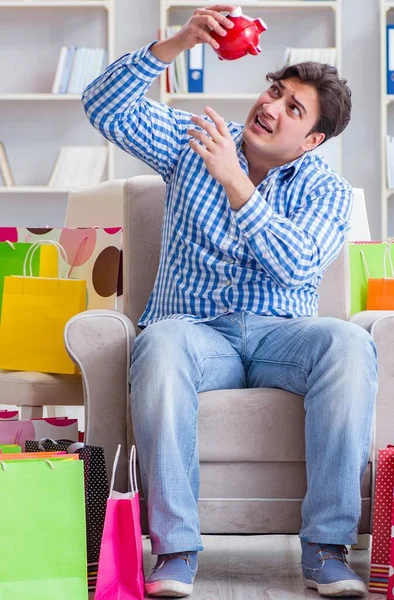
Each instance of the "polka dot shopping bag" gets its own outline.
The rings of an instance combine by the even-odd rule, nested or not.
[[[87,309],[120,309],[119,299],[123,292],[121,267],[122,263],[122,228],[104,228],[93,227],[89,228],[14,228],[13,232],[7,231],[8,239],[15,239],[19,242],[35,242],[49,240],[59,243],[64,248],[66,257],[63,263],[63,257],[60,258],[60,268],[67,269],[68,279],[81,279],[86,280]],[[56,272],[58,258],[53,251],[52,256],[52,265],[46,258],[46,267],[40,269],[40,275],[44,277],[53,277]],[[2,228],[0,228],[0,242],[2,238]]]
[[[394,534],[393,530],[394,520],[393,500],[394,480],[394,446],[388,446],[387,448],[379,450],[377,472],[375,486],[373,514],[371,568],[370,572],[369,591],[374,593],[387,594],[387,600],[394,600]]]

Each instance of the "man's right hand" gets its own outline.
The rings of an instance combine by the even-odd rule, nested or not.
[[[219,46],[211,35],[212,30],[216,32],[220,35],[226,35],[228,29],[233,28],[233,23],[222,14],[221,11],[231,12],[235,7],[235,5],[213,5],[195,10],[192,16],[182,28],[173,36],[165,40],[158,42],[151,46],[150,50],[158,59],[164,62],[170,63],[183,51],[191,48],[200,43],[208,43],[216,50]]]
[[[215,5],[195,10],[192,16],[177,34],[173,38],[178,38],[184,49],[190,49],[200,43],[208,43],[215,49],[219,47],[216,41],[212,38],[211,33],[213,31],[224,37],[227,33],[227,29],[233,28],[233,23],[223,15],[220,11],[230,12],[236,7],[232,5]]]

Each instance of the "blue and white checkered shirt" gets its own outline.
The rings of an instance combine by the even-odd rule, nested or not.
[[[323,158],[307,153],[290,163],[271,169],[245,205],[236,211],[231,209],[224,188],[209,173],[202,158],[189,147],[187,129],[197,127],[190,121],[192,114],[153,101],[144,96],[151,84],[168,67],[150,52],[150,45],[126,55],[114,63],[84,91],[83,100],[86,113],[92,125],[109,140],[130,154],[144,161],[160,174],[167,185],[166,203],[162,234],[160,262],[154,288],[138,325],[144,326],[166,318],[179,318],[195,321],[209,320],[224,314],[243,311],[254,314],[291,318],[317,315],[318,302],[317,288],[326,268],[339,253],[349,226],[353,193],[352,187],[331,170]],[[248,165],[242,149],[242,125],[227,121],[227,126],[235,142],[241,167],[248,174]]]

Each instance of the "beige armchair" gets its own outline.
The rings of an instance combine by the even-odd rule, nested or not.
[[[199,441],[201,480],[199,507],[202,533],[298,533],[301,523],[300,507],[306,488],[304,445],[304,410],[302,397],[277,389],[212,390],[200,394]],[[65,340],[70,355],[81,368],[85,399],[86,435],[89,443],[104,446],[109,469],[118,444],[122,443],[122,454],[117,485],[121,491],[127,488],[127,454],[133,437],[129,417],[129,392],[128,379],[131,350],[136,333],[135,326],[143,310],[153,285],[158,263],[161,225],[166,187],[159,176],[139,176],[126,181],[124,187],[124,247],[125,315],[115,311],[89,311],[72,318],[66,327]],[[375,431],[375,443],[362,488],[362,514],[359,533],[369,533],[373,491],[375,448],[380,448],[393,440],[394,404],[391,400],[394,383],[394,312],[365,312],[354,316],[350,319],[370,331],[378,346],[380,378]],[[349,278],[346,247],[328,270],[320,287],[320,315],[349,319]],[[145,503],[143,497],[141,502],[144,531],[147,531]]]

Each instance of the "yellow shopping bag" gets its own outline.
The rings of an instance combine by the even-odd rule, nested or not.
[[[31,266],[34,253],[40,245],[49,243],[56,246],[59,252],[64,253],[63,248],[55,242],[44,241],[33,245],[25,260],[23,276],[5,276],[0,334],[0,369],[72,374],[78,370],[66,352],[63,337],[65,325],[72,316],[86,309],[86,281],[73,279],[33,277],[27,265],[29,259]]]

